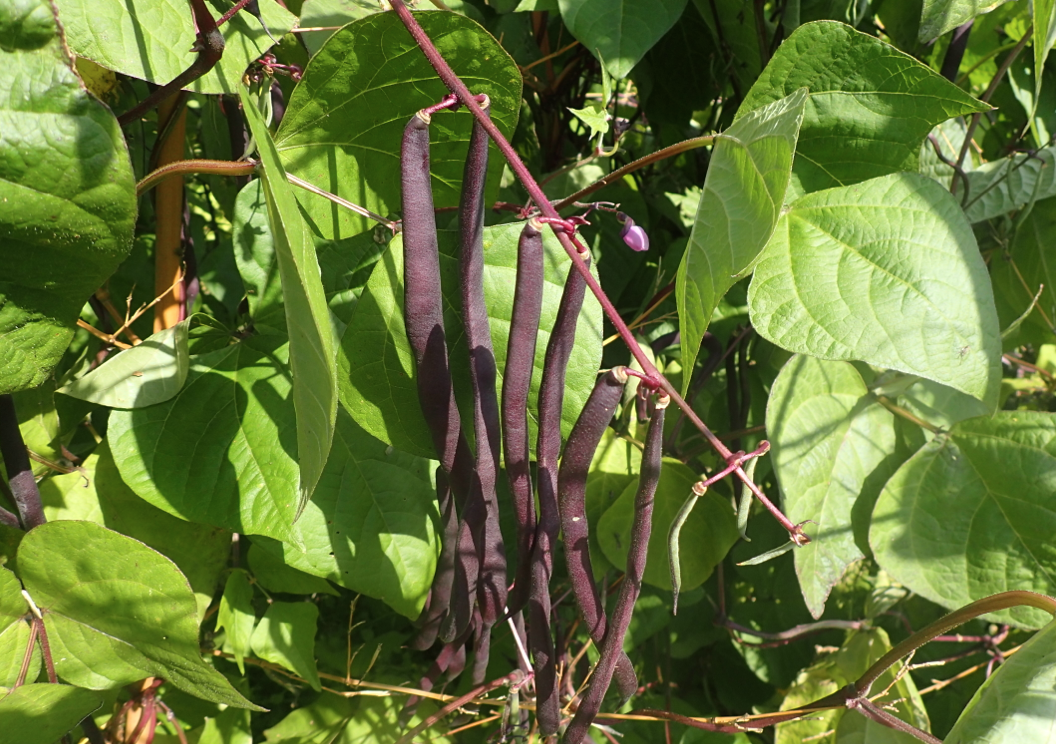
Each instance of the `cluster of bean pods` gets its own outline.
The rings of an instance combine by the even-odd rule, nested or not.
[[[557,734],[563,722],[557,659],[551,627],[550,585],[556,541],[563,536],[568,573],[583,620],[602,655],[566,732],[565,741],[576,744],[584,739],[613,679],[623,702],[634,694],[639,683],[622,645],[644,574],[654,495],[660,475],[664,412],[670,399],[662,393],[652,402],[626,574],[610,621],[594,581],[588,546],[586,479],[592,458],[622,398],[629,371],[619,366],[600,376],[562,451],[561,422],[566,373],[585,292],[585,281],[574,268],[569,271],[546,352],[537,406],[536,478],[533,484],[528,417],[530,387],[541,315],[544,265],[541,220],[528,219],[519,238],[515,293],[500,406],[496,391],[497,371],[484,299],[483,272],[484,189],[488,155],[488,135],[475,119],[464,175],[460,206],[460,276],[463,324],[469,349],[473,404],[474,448],[469,447],[455,402],[444,325],[438,244],[429,168],[429,130],[432,114],[454,102],[447,100],[415,114],[404,129],[401,158],[406,332],[415,357],[419,398],[440,465],[436,477],[443,547],[428,604],[422,615],[414,647],[425,650],[438,639],[444,644],[422,686],[430,687],[441,675],[456,676],[466,667],[466,644],[473,644],[473,683],[482,682],[487,669],[492,628],[507,617],[530,653],[539,731],[545,736]],[[516,521],[518,569],[508,594],[505,548],[499,526],[498,483],[501,447]],[[487,96],[477,98],[487,112]],[[527,609],[527,630],[520,614]]]

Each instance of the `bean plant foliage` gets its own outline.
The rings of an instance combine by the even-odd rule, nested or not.
[[[0,0],[0,744],[555,742],[1056,744],[1056,90],[1056,7],[1050,2],[698,0]]]

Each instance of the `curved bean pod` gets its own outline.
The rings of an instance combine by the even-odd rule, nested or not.
[[[625,367],[615,367],[599,378],[580,415],[566,443],[558,475],[560,517],[567,567],[576,600],[590,635],[599,648],[605,636],[607,620],[604,608],[596,586],[589,552],[588,533],[589,527],[586,511],[586,480],[593,457],[622,397],[628,376]],[[621,652],[617,673],[617,682],[622,697],[629,698],[638,688],[637,678],[629,659]]]
[[[671,398],[662,394],[656,404],[647,436],[635,502],[635,513],[624,581],[621,586],[609,629],[601,646],[600,658],[592,676],[590,685],[564,737],[565,744],[580,744],[586,737],[591,723],[598,713],[623,650],[624,639],[631,620],[634,606],[640,592],[646,564],[655,494],[661,472],[664,415]]]
[[[447,477],[442,467],[437,467],[436,472],[437,495],[440,508],[440,518],[442,527],[441,550],[430,593],[429,604],[421,616],[419,632],[411,642],[412,649],[424,650],[432,646],[436,639],[442,622],[450,607],[455,574],[455,566],[458,529],[458,521]]]
[[[475,119],[465,168],[460,201],[461,275],[462,315],[470,359],[470,377],[473,390],[476,451],[476,481],[471,491],[472,498],[480,500],[480,524],[473,524],[480,569],[477,596],[482,622],[490,628],[502,614],[507,600],[505,550],[500,529],[496,486],[501,438],[498,402],[496,392],[496,367],[484,294],[484,260],[483,251],[484,195],[488,158],[489,137],[480,122]],[[490,104],[485,95],[482,105],[486,113]]]
[[[502,390],[503,441],[505,462],[518,529],[518,568],[512,593],[508,601],[508,611],[513,615],[524,607],[528,599],[531,578],[531,554],[535,536],[536,519],[533,486],[530,469],[530,449],[528,418],[528,399],[534,364],[544,285],[542,225],[531,220],[523,228],[519,241],[515,292]]]
[[[673,596],[673,615],[677,614],[678,599],[681,586],[681,576],[679,543],[680,533],[683,526],[700,497],[706,493],[708,487],[699,481],[691,487],[691,493],[677,514],[670,527],[668,536],[669,558],[669,565]]]
[[[537,714],[541,733],[548,736],[557,732],[560,721],[560,707],[554,647],[550,632],[550,608],[549,585],[552,573],[552,553],[561,527],[557,494],[557,467],[561,444],[561,417],[567,365],[574,344],[575,332],[585,292],[585,281],[573,265],[569,270],[554,326],[547,347],[538,404],[539,418],[537,449],[539,515],[532,555],[531,581],[529,605],[529,634],[537,694]],[[580,256],[585,262],[590,260],[589,251]]]

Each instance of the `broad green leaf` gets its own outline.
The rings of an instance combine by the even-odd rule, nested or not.
[[[725,47],[736,60],[729,72],[732,81],[736,81],[733,88],[738,97],[749,89],[757,79],[763,67],[762,54],[760,50],[758,29],[754,12],[747,12],[746,6],[739,0],[694,0],[695,5],[709,28],[716,48]]]
[[[293,530],[293,544],[255,538],[253,552],[260,548],[275,555],[286,565],[386,602],[394,609],[412,620],[420,614],[433,578],[440,543],[435,524],[439,518],[435,492],[429,480],[429,462],[401,454],[365,433],[344,410],[339,411],[333,454],[312,500]]]
[[[253,632],[251,643],[254,653],[260,658],[283,666],[307,681],[318,692],[321,688],[315,660],[315,637],[319,611],[315,604],[304,602],[292,603],[275,601],[271,604]]]
[[[338,359],[341,401],[359,425],[374,436],[406,452],[425,457],[436,457],[418,399],[413,355],[406,337],[403,313],[403,262],[402,239],[396,236],[374,270],[341,343]],[[499,375],[498,386],[504,369],[515,283],[517,243],[523,225],[514,223],[484,228],[485,265],[484,272],[485,296]],[[580,317],[575,344],[569,364],[562,421],[563,433],[570,431],[594,385],[601,356],[601,307],[588,291]],[[468,375],[468,357],[460,317],[461,297],[458,285],[458,233],[440,230],[440,260],[445,299],[445,325],[454,380],[460,405],[467,406],[471,402]],[[541,378],[545,351],[571,261],[549,229],[544,232],[545,276],[542,311],[528,411],[534,436],[535,402]],[[464,427],[472,418],[463,416]]]
[[[816,619],[822,616],[829,593],[851,564],[865,556],[856,541],[854,524],[864,516],[854,512],[857,501],[872,504],[882,483],[870,483],[870,477],[895,450],[894,416],[876,401],[851,363],[828,362],[804,356],[795,356],[785,366],[773,384],[767,407],[767,434],[772,446],[772,462],[780,483],[786,515],[795,524],[811,519],[817,526],[810,530],[813,542],[794,552],[796,571],[807,607]]]
[[[27,684],[12,691],[0,700],[0,721],[4,722],[0,730],[0,744],[53,744],[68,732],[90,713],[100,707],[103,701],[97,693],[77,687],[55,684]]]
[[[1035,203],[1026,219],[1017,230],[1006,255],[997,256],[990,262],[995,296],[1003,326],[1011,323],[1030,306],[1039,289],[1044,285],[1036,307],[1025,319],[1014,339],[1019,343],[1028,342],[1039,344],[1052,342],[1054,330],[1049,322],[1056,318],[1056,265],[1052,237],[1056,224],[1056,198],[1051,197]]]
[[[253,744],[253,737],[251,727],[251,715],[249,711],[242,709],[228,708],[215,717],[207,718],[197,744]]]
[[[216,631],[225,630],[224,649],[232,653],[241,673],[244,675],[244,657],[252,651],[250,643],[256,621],[255,612],[252,603],[253,590],[245,570],[233,570],[228,576],[218,610]]]
[[[1028,119],[1033,119],[1037,111],[1042,89],[1044,68],[1046,60],[1056,40],[1056,2],[1052,0],[1035,0],[1032,4],[1034,29],[1034,34],[1031,41],[1034,52],[1034,62],[1035,82],[1033,99],[1035,103],[1028,112]]]
[[[892,647],[886,632],[880,627],[851,632],[842,646],[803,671],[781,703],[781,710],[793,709],[832,693],[855,681]],[[845,744],[913,744],[919,740],[910,735],[893,730],[848,710],[837,709],[817,712],[798,721],[777,725],[775,744],[798,744],[802,742],[827,739]],[[923,702],[909,674],[897,676],[897,665],[882,674],[871,688],[874,695],[886,690],[886,694],[873,700],[901,719],[926,731],[930,728]],[[822,736],[827,731],[832,738]]]
[[[27,604],[21,594],[21,584],[12,572],[0,567],[0,632],[20,620],[28,610]]]
[[[1031,202],[1038,202],[1056,196],[1056,146],[1050,146],[1031,153],[1019,153],[983,164],[977,169],[968,171],[969,187],[964,207],[967,218],[973,224],[994,218],[1020,208]]]
[[[0,161],[0,283],[0,394],[37,387],[48,377],[73,337],[75,322],[84,303],[121,262],[131,249],[136,213],[135,185],[127,148],[113,113],[83,88],[59,39],[51,5],[45,1],[25,0],[15,5],[8,4],[0,15],[0,123],[4,154]]]
[[[302,512],[316,487],[330,452],[338,403],[334,336],[314,244],[305,224],[271,137],[247,90],[240,90],[246,119],[257,145],[261,160],[261,178],[281,282],[290,342],[289,357],[292,376],[300,477],[296,517]]]
[[[53,462],[58,462],[66,458],[61,449],[69,440],[69,435],[73,432],[63,431],[54,399],[55,381],[50,379],[36,388],[25,390],[12,394],[23,440],[27,448],[34,453]],[[34,460],[31,464],[35,476],[40,477],[53,472],[51,468]]]
[[[379,13],[353,22],[333,35],[311,60],[289,102],[275,141],[287,170],[319,187],[384,216],[400,210],[399,160],[403,128],[416,111],[439,101],[448,92],[394,13]],[[415,16],[446,60],[476,94],[486,93],[491,99],[491,116],[505,136],[511,137],[518,116],[522,76],[512,59],[478,23],[456,13],[428,12]],[[473,116],[464,111],[456,113],[439,113],[433,116],[431,162],[436,207],[457,206]],[[344,238],[372,229],[373,223],[322,198],[308,193],[298,195],[314,229],[327,238]],[[504,162],[497,154],[490,159],[488,199],[494,198]]]
[[[589,51],[600,59],[610,74],[618,79],[627,77],[633,68],[679,19],[684,11],[687,0],[558,0],[562,20],[573,36]]]
[[[951,610],[998,592],[1021,589],[1051,594],[1056,592],[1056,555],[1051,538],[1056,531],[1056,513],[1051,496],[1056,488],[1056,422],[1048,412],[1001,411],[992,418],[982,417],[960,422],[947,435],[934,438],[904,464],[887,483],[874,509],[869,540],[878,564],[908,589]],[[1032,608],[1015,608],[990,615],[993,621],[1034,628],[1043,626],[1048,615]]]
[[[641,450],[619,435],[611,428],[607,428],[595,453],[588,473],[586,487],[586,512],[589,523],[595,525],[627,487],[637,482],[641,461]],[[606,571],[612,567],[598,541],[599,530],[591,529],[588,533],[589,548],[596,579]]]
[[[190,4],[183,0],[57,0],[61,20],[65,26],[67,42],[74,53],[115,71],[156,84],[168,83],[189,67],[198,55],[191,50],[196,37]],[[272,38],[279,39],[293,27],[297,19],[273,0],[259,0],[259,8],[268,30],[261,26],[261,21],[245,11],[239,12],[220,28],[226,42],[223,57],[211,71],[186,87],[198,93],[209,94],[235,93],[248,64],[263,55],[273,44]],[[220,0],[206,0],[206,4],[216,19],[232,6]]]
[[[692,369],[703,337],[715,308],[729,288],[747,274],[773,233],[784,202],[808,92],[801,89],[780,100],[759,108],[736,122],[718,138],[708,169],[691,236],[677,273],[676,292],[680,323],[682,360],[685,368]],[[691,376],[686,374],[682,393],[686,394]]]
[[[317,54],[325,42],[333,33],[352,21],[384,10],[383,6],[371,0],[306,0],[302,6],[300,17],[300,25],[302,29],[320,29],[299,34],[311,55]]]
[[[194,590],[198,606],[198,617],[202,618],[212,601],[220,574],[229,558],[231,536],[228,531],[178,519],[138,497],[122,480],[108,445],[104,441],[82,464],[76,472],[51,477],[41,482],[40,492],[48,520],[81,520],[95,522],[144,543],[176,563]]]
[[[847,187],[827,190],[802,197],[784,214],[756,269],[748,294],[752,323],[761,335],[786,350],[832,360],[856,360],[917,375],[953,387],[996,409],[1000,387],[1001,338],[989,278],[969,225],[949,193],[935,182],[915,174],[902,173]]]
[[[394,744],[409,730],[436,711],[437,706],[432,700],[422,700],[407,721],[400,717],[402,701],[394,697],[358,697],[354,699],[341,698],[330,693],[325,693],[309,706],[295,710],[278,724],[264,732],[267,742],[290,744]],[[435,732],[436,727],[422,732],[414,741],[424,744],[448,744],[453,739]]]
[[[898,396],[897,403],[912,414],[925,421],[943,429],[947,429],[957,422],[976,417],[989,415],[991,411],[987,406],[977,399],[941,384],[922,379],[917,381]]]
[[[682,591],[688,591],[702,585],[739,537],[734,514],[728,500],[710,490],[697,503],[682,529],[680,560],[682,571]],[[655,497],[653,518],[643,582],[662,589],[672,590],[668,557],[668,535],[671,524],[690,493],[692,485],[699,479],[693,471],[678,461],[665,458]],[[597,522],[598,541],[606,558],[621,571],[625,569],[634,514],[634,502],[638,484],[631,483]]]
[[[100,366],[61,388],[57,392],[111,408],[141,408],[169,400],[179,391],[186,379],[189,365],[187,343],[190,318],[156,333],[145,339],[138,345],[111,356]]]
[[[988,108],[914,58],[877,39],[838,22],[820,21],[800,26],[779,48],[737,112],[738,118],[806,86],[810,91],[796,153],[789,194],[799,194],[858,182],[902,171],[917,171],[920,145],[934,126],[947,119]]]
[[[338,595],[337,591],[323,578],[305,573],[286,564],[281,554],[271,552],[252,545],[246,556],[247,562],[255,580],[268,591],[298,594],[314,594],[318,593]]]
[[[192,359],[188,379],[178,395],[167,402],[142,409],[112,412],[109,422],[108,439],[122,478],[138,495],[160,509],[186,520],[222,527],[240,533],[269,535],[281,540],[289,538],[298,504],[297,440],[294,434],[295,416],[291,398],[291,384],[284,358],[288,348],[272,337],[252,337],[241,342]]]
[[[69,682],[94,689],[108,689],[149,676],[161,676],[180,689],[209,701],[260,710],[237,692],[224,677],[201,658],[198,643],[199,632],[194,596],[185,578],[171,561],[142,543],[90,522],[56,521],[30,530],[18,549],[18,569],[24,586],[44,614],[57,674]],[[99,560],[99,556],[120,556],[120,560]]]
[[[920,42],[928,43],[974,18],[991,11],[1009,0],[924,0],[918,36]]]
[[[1019,649],[1015,655],[1005,660],[989,678],[981,685],[944,741],[949,744],[1053,744],[1056,740],[1056,650],[1056,623],[1051,622]]]

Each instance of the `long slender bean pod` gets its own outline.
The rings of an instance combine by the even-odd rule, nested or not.
[[[557,468],[561,445],[561,417],[567,365],[574,343],[576,327],[585,292],[585,281],[573,265],[569,272],[547,348],[538,405],[539,417],[537,448],[539,515],[532,555],[529,625],[529,634],[537,692],[537,714],[542,735],[551,735],[557,732],[560,721],[560,706],[554,647],[550,632],[550,608],[549,585],[552,573],[552,554],[561,527],[557,494]],[[585,252],[579,256],[584,261],[589,260],[589,253]]]
[[[500,421],[496,387],[496,366],[484,293],[484,258],[483,254],[484,192],[487,172],[489,137],[480,122],[475,119],[464,173],[460,203],[461,273],[462,315],[470,359],[470,377],[473,390],[476,451],[476,483],[470,494],[481,500],[481,521],[475,534],[480,568],[477,597],[483,623],[492,626],[504,612],[507,596],[505,550],[500,529],[496,485],[500,453]],[[485,95],[481,107],[488,111],[488,101]]]
[[[441,623],[450,609],[455,575],[455,566],[458,529],[458,520],[447,477],[441,466],[436,471],[437,492],[442,530],[441,539],[441,550],[430,593],[429,604],[421,618],[419,631],[410,646],[418,650],[424,650],[432,646],[436,639]]]
[[[480,512],[482,507],[478,499],[471,499],[466,505],[457,531],[454,579],[452,593],[451,608],[441,624],[439,636],[443,642],[450,643],[466,636],[471,628],[479,578],[479,560],[476,540],[474,536],[474,526],[483,524],[483,517]]]
[[[625,578],[621,586],[609,629],[601,646],[600,659],[593,673],[590,685],[565,735],[565,744],[579,744],[586,736],[591,723],[598,713],[623,650],[624,639],[630,623],[635,602],[640,594],[647,558],[655,495],[661,472],[664,416],[671,398],[662,393],[656,405],[647,436],[635,504],[635,513],[627,561]]]
[[[513,591],[508,599],[509,613],[515,613],[523,608],[528,599],[531,571],[531,553],[535,535],[536,520],[533,485],[531,476],[528,403],[541,311],[544,282],[542,224],[530,220],[523,229],[519,240],[515,292],[510,327],[502,391],[503,442],[505,462],[518,529],[517,549],[518,565]]]
[[[600,646],[606,634],[606,613],[594,580],[588,540],[589,526],[586,511],[586,482],[592,459],[622,397],[628,377],[625,367],[615,367],[599,378],[580,415],[566,443],[558,475],[560,517],[566,563],[574,594],[589,633],[596,644]],[[622,697],[629,698],[637,689],[637,679],[629,659],[622,652],[616,677]]]
[[[688,518],[698,500],[708,490],[701,481],[693,484],[690,495],[677,514],[670,527],[668,536],[669,558],[669,564],[673,595],[673,614],[677,614],[678,599],[681,585],[681,575],[679,542],[681,529]]]

